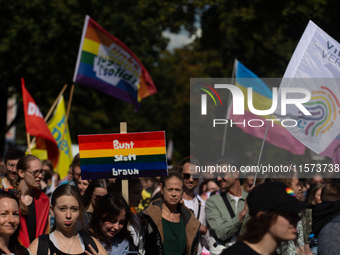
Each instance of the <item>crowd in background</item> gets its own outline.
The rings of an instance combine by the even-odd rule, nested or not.
[[[299,179],[295,169],[257,180],[254,186],[254,172],[241,176],[239,172],[230,172],[216,178],[203,178],[195,173],[195,167],[200,165],[198,160],[192,157],[186,158],[168,171],[168,176],[158,177],[128,178],[128,200],[122,194],[122,179],[102,179],[82,180],[79,155],[75,155],[67,176],[61,180],[49,160],[41,160],[32,155],[27,155],[19,149],[11,148],[5,155],[3,165],[0,165],[0,254],[79,254],[163,254],[167,255],[198,254],[292,254],[337,254],[337,241],[340,237],[340,185],[334,180],[325,180],[319,174],[310,179]],[[226,156],[215,162],[222,166],[232,165],[239,169],[241,162],[237,156]],[[278,164],[293,167],[292,162],[282,162]]]

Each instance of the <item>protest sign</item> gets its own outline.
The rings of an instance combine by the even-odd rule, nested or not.
[[[121,134],[80,135],[78,137],[82,179],[99,179],[120,178],[137,177],[160,176],[167,176],[167,170],[165,140],[165,131],[159,131],[155,132],[145,132]]]

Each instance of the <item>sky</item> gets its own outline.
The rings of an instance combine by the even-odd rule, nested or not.
[[[172,52],[175,48],[180,48],[193,42],[196,38],[196,37],[200,37],[202,32],[201,28],[198,28],[196,33],[190,37],[189,38],[189,33],[187,30],[183,29],[181,29],[181,30],[178,34],[172,33],[167,30],[162,33],[164,37],[171,39],[168,45],[166,49]]]

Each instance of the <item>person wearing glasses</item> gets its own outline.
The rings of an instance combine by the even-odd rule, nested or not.
[[[199,175],[195,175],[195,169],[194,171],[195,166],[201,166],[198,160],[191,157],[187,157],[181,162],[179,170],[183,177],[184,181],[184,186],[183,201],[185,206],[192,210],[195,216],[201,223],[199,231],[199,237],[198,254],[202,254],[203,247],[209,248],[209,238],[210,236],[207,227],[205,211],[205,201],[198,195],[194,191],[198,185],[199,181]]]
[[[174,254],[189,255],[197,254],[198,244],[198,236],[200,225],[201,225],[191,210],[181,204],[183,194],[184,182],[182,175],[176,171],[169,171],[168,176],[162,177],[160,185],[161,189],[162,197],[150,203],[149,207],[143,211],[142,220],[142,237],[140,243],[140,248],[142,248],[142,254],[149,255],[157,254],[162,255],[172,255]]]
[[[104,179],[97,179],[91,181],[83,196],[84,207],[83,217],[83,227],[80,221],[79,219],[76,228],[77,232],[78,231],[82,229],[82,227],[87,228],[92,216],[96,203],[99,199],[107,194],[107,186],[109,185],[109,181]]]
[[[20,240],[25,247],[28,247],[35,238],[41,235],[49,232],[49,199],[43,192],[39,190],[41,180],[42,180],[44,171],[43,170],[41,161],[36,157],[32,155],[26,155],[21,157],[17,164],[18,173],[18,177],[14,185],[14,189],[18,192],[18,197],[20,200],[20,217],[21,225],[19,235]]]
[[[217,179],[220,187],[223,192],[209,197],[206,202],[206,217],[209,227],[211,237],[209,241],[209,249],[211,255],[215,255],[220,254],[222,250],[231,245],[236,241],[239,232],[248,209],[246,198],[248,194],[243,190],[242,190],[239,178],[239,171],[241,166],[241,162],[239,158],[235,156],[226,156],[219,159],[216,163],[222,169],[226,169],[225,173],[220,175]]]
[[[21,150],[16,148],[12,148],[7,151],[7,152],[4,157],[5,168],[6,176],[2,177],[0,183],[0,188],[5,190],[12,189],[15,181],[17,178],[17,164],[20,158],[26,154]]]

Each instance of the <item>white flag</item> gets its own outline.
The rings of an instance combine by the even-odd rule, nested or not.
[[[299,108],[292,104],[287,106],[287,116],[281,116],[281,98],[278,99],[278,106],[274,116],[281,119],[294,119],[298,125],[288,129],[297,139],[310,149],[319,154],[331,157],[335,162],[337,157],[337,149],[340,144],[340,118],[339,114],[340,106],[340,44],[331,37],[310,20],[295,50],[284,75],[278,94],[281,95],[282,88],[305,88],[311,92],[311,99],[303,105],[312,115],[305,115]],[[288,93],[287,98],[293,98],[298,99],[306,96],[301,93],[292,94]]]

